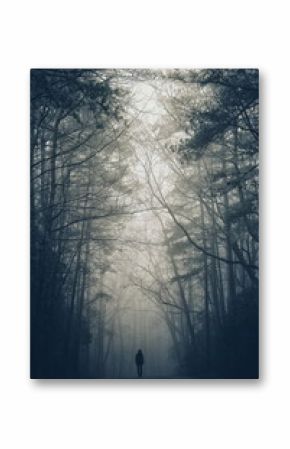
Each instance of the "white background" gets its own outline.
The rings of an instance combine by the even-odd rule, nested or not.
[[[98,447],[103,448],[224,448],[289,447],[289,385],[290,373],[289,328],[290,310],[289,281],[289,181],[290,177],[289,164],[289,18],[286,1],[202,1],[87,1],[13,1],[9,0],[1,8],[1,76],[0,91],[1,155],[0,159],[1,225],[0,261],[1,265],[0,352],[1,368],[0,395],[1,419],[0,443],[3,448],[45,449]],[[29,201],[29,149],[29,71],[31,67],[258,67],[261,73],[261,266],[261,381],[143,381],[42,382],[29,380]]]

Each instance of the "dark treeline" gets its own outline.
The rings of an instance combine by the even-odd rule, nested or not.
[[[171,70],[167,71],[101,70],[33,70],[31,77],[31,375],[36,378],[75,377],[109,377],[109,359],[121,366],[126,348],[122,342],[130,326],[125,314],[131,297],[128,292],[125,306],[120,292],[125,271],[130,273],[127,280],[139,293],[137,301],[150,301],[166,324],[171,341],[167,356],[175,363],[174,377],[256,378],[258,374],[258,71],[249,70]],[[126,241],[126,270],[116,269],[116,256],[121,240]],[[139,226],[134,236],[134,215],[145,211],[143,231]],[[123,331],[120,317],[122,313],[125,324]]]
[[[167,113],[167,126],[161,123],[156,127],[155,136],[156,148],[171,165],[170,177],[174,179],[175,186],[168,193],[154,172],[150,159],[144,166],[152,196],[165,212],[159,213],[158,220],[163,235],[165,252],[167,260],[162,271],[158,258],[150,269],[151,283],[144,288],[161,306],[173,340],[174,350],[182,375],[193,377],[209,377],[256,378],[258,374],[258,72],[254,70],[219,70],[181,71],[169,72],[169,78],[174,80],[174,88],[166,95],[161,90],[161,97]],[[179,130],[179,138],[174,141],[175,132]]]
[[[113,86],[112,73],[98,70],[32,70],[31,75],[31,371],[32,377],[89,377],[89,349],[95,342],[95,371],[101,378],[104,354],[102,341],[103,333],[102,313],[108,293],[102,291],[102,276],[106,272],[114,235],[118,230],[119,223],[117,219],[124,211],[122,204],[123,181],[126,177],[128,164],[124,165],[125,151],[121,156],[117,143],[125,129],[120,102],[121,91]],[[98,314],[97,325],[90,327],[91,319]]]

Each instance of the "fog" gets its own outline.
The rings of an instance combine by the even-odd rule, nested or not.
[[[32,70],[31,108],[31,376],[37,378],[157,378],[258,377],[258,73],[253,70],[53,70]],[[139,349],[144,354],[141,362],[135,357]]]

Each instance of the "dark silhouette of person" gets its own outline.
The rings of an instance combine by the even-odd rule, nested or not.
[[[142,377],[142,372],[144,361],[144,357],[141,349],[140,348],[136,354],[135,358],[135,362],[137,367],[137,371],[138,377]]]

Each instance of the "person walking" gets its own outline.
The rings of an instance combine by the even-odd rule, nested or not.
[[[144,362],[144,357],[141,349],[140,348],[136,354],[135,358],[135,362],[137,367],[137,371],[138,377],[142,377],[143,366]]]

